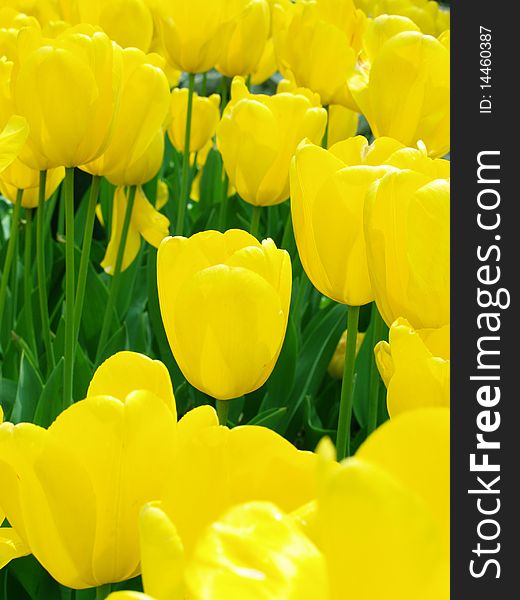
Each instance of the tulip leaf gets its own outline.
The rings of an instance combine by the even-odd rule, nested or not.
[[[308,395],[315,395],[326,374],[328,366],[333,355],[346,323],[346,307],[338,304],[331,304],[319,312],[308,324],[303,334],[303,345],[299,354],[296,372],[296,384],[288,401],[288,412],[282,423],[283,432],[291,430],[290,440],[301,424],[303,418],[302,411],[304,398]]]
[[[323,437],[328,436],[333,440],[335,439],[336,431],[332,429],[328,429],[324,428],[320,418],[316,410],[316,407],[311,396],[309,395],[305,397],[304,404],[305,417],[304,424],[307,438],[306,441],[306,447],[313,449],[317,446],[319,442]]]
[[[123,324],[114,334],[108,341],[104,348],[101,350],[99,364],[114,354],[118,352],[126,349],[127,345],[127,338],[128,340],[126,324]]]
[[[56,599],[60,597],[60,586],[47,572],[38,562],[33,556],[27,556],[11,562],[9,566],[9,571],[20,584],[31,600]],[[22,600],[23,596],[9,594],[8,597],[11,600],[17,599]]]
[[[283,407],[279,408],[272,408],[264,411],[258,414],[246,424],[253,425],[266,427],[271,429],[276,430],[276,427],[287,411],[287,407]]]
[[[5,419],[10,415],[16,398],[17,386],[16,382],[10,379],[4,378],[0,378],[0,404],[2,407],[4,414]]]
[[[43,389],[43,382],[38,372],[27,358],[26,353],[22,353],[20,368],[20,373],[16,396],[11,416],[12,423],[28,422],[32,421],[39,399]]]
[[[371,368],[373,361],[373,332],[374,324],[372,319],[367,330],[356,359],[356,382],[353,395],[353,407],[355,418],[362,427],[366,426],[368,414],[368,408],[370,388]]]
[[[64,362],[64,358],[62,357],[50,375],[43,389],[35,411],[33,423],[45,428],[49,427],[62,410],[65,408],[63,402],[63,388],[64,378],[63,374]]]

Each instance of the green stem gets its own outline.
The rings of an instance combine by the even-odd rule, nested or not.
[[[37,355],[37,350],[34,325],[32,299],[33,278],[32,275],[32,232],[33,208],[25,208],[25,222],[26,220],[25,231],[24,258],[24,295],[25,317],[29,340],[33,353]]]
[[[98,586],[96,589],[96,600],[105,600],[107,596],[111,593],[112,588],[111,584],[103,584],[105,585]]]
[[[367,436],[375,430],[377,426],[379,399],[380,376],[375,359],[374,350],[375,346],[382,338],[384,323],[375,303],[372,305],[374,323],[373,326],[373,336],[371,345],[372,349],[372,354],[370,368],[370,375],[369,398],[367,424]]]
[[[338,461],[350,455],[350,443],[353,402],[354,377],[355,367],[356,347],[360,309],[359,306],[349,306],[347,318],[347,335],[343,376],[340,404],[339,418],[336,444]]]
[[[18,190],[12,216],[10,235],[7,247],[7,251],[0,284],[0,323],[2,322],[4,314],[6,295],[7,297],[7,290],[10,274],[14,259],[20,221],[21,205],[23,194],[23,190]]]
[[[70,406],[73,402],[73,381],[75,346],[74,310],[75,292],[75,259],[74,255],[75,249],[74,206],[74,168],[70,167],[66,169],[64,188],[65,218],[66,257],[65,286],[65,331],[64,354],[64,407]]]
[[[108,338],[113,310],[116,304],[118,293],[121,283],[121,274],[123,261],[132,214],[136,193],[136,185],[130,187],[121,235],[114,271],[110,287],[109,295],[105,312],[100,336],[96,353],[96,364],[99,364],[102,350],[103,350]]]
[[[189,75],[188,101],[185,134],[185,140],[183,156],[181,180],[181,184],[176,225],[176,235],[183,235],[184,231],[185,214],[190,192],[189,185],[190,148],[192,117],[193,102],[195,78],[195,74],[191,73]]]
[[[47,175],[47,171],[40,171],[39,186],[39,198],[37,215],[36,248],[37,272],[38,290],[41,321],[41,332],[43,339],[47,361],[47,372],[49,373],[55,368],[55,359],[51,339],[50,323],[47,296],[47,287],[45,257],[44,218],[45,206],[45,192]]]
[[[220,425],[225,426],[227,425],[230,406],[230,400],[220,400],[216,399],[216,409],[218,417],[219,423]]]
[[[83,239],[76,294],[76,298],[74,312],[74,341],[76,342],[78,338],[83,309],[89,262],[96,211],[97,202],[99,193],[101,178],[100,176],[93,176],[91,184],[85,226]]]
[[[250,227],[250,232],[254,237],[258,238],[259,232],[260,221],[262,212],[262,206],[253,206]]]
[[[223,171],[222,196],[219,211],[218,230],[222,232],[226,230],[228,196],[229,181],[227,174],[224,169]]]

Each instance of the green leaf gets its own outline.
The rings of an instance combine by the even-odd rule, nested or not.
[[[279,408],[272,408],[257,414],[254,418],[249,421],[248,425],[254,425],[266,427],[275,430],[277,426],[287,411],[287,407],[283,407]]]
[[[63,403],[63,390],[64,376],[63,372],[64,364],[64,358],[62,357],[52,372],[42,391],[34,416],[34,423],[45,428],[49,427],[55,419],[65,407]]]
[[[17,383],[10,379],[4,378],[0,378],[0,404],[2,407],[4,413],[4,417],[8,418],[11,413],[13,406],[15,402],[17,389]]]
[[[39,374],[27,358],[24,352],[21,358],[20,374],[16,396],[11,416],[12,423],[28,422],[32,421],[41,394],[43,389],[43,383]]]
[[[21,585],[32,600],[56,599],[59,598],[59,585],[38,562],[33,556],[27,556],[11,562],[9,566],[9,571]],[[9,595],[9,600],[14,600],[15,596]]]
[[[305,446],[310,449],[314,450],[322,438],[326,436],[330,437],[334,443],[337,431],[324,428],[320,418],[316,410],[315,404],[310,396],[305,397],[304,405],[305,415],[304,424],[306,435],[306,442]]]

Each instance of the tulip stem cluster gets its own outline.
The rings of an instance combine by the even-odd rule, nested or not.
[[[100,364],[101,354],[108,339],[109,332],[112,321],[112,314],[116,304],[118,293],[121,283],[121,276],[123,260],[128,236],[137,189],[135,185],[130,187],[127,202],[120,242],[118,249],[115,267],[112,279],[104,318],[96,353],[96,364]]]
[[[67,168],[65,177],[64,188],[65,218],[66,244],[65,319],[64,375],[64,400],[65,406],[69,405],[73,403],[73,378],[75,346],[74,309],[75,287],[75,270],[74,266],[75,260],[74,254],[75,250],[74,203],[74,168]]]
[[[355,367],[356,349],[360,306],[349,306],[347,317],[347,334],[344,367],[341,392],[339,417],[336,444],[338,461],[350,455],[351,422],[352,418]]]
[[[39,193],[37,217],[36,246],[38,288],[41,320],[41,328],[47,362],[47,372],[51,373],[55,366],[55,359],[51,341],[50,322],[47,297],[47,283],[45,259],[45,233],[44,229],[45,225],[44,221],[45,211],[45,192],[47,176],[47,171],[41,170],[39,178]]]
[[[74,319],[75,341],[77,341],[83,309],[87,278],[90,254],[96,212],[96,208],[100,187],[101,177],[94,175],[92,179],[89,196],[85,226],[82,247],[76,294],[76,298],[74,310]]]
[[[176,235],[183,235],[184,229],[185,214],[190,192],[189,185],[190,155],[191,127],[192,123],[193,101],[195,81],[195,75],[191,72],[189,76],[188,99],[187,110],[185,134],[181,181],[181,185],[178,208],[176,227]]]
[[[20,221],[21,204],[22,200],[23,190],[18,190],[18,191],[12,217],[11,231],[7,249],[4,267],[2,271],[2,275],[0,287],[0,323],[2,322],[5,308],[5,304],[8,282],[13,262],[18,237],[18,233]]]

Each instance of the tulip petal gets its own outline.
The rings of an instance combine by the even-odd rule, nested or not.
[[[123,351],[115,354],[103,362],[95,372],[88,389],[87,397],[100,396],[111,396],[122,401],[132,392],[138,390],[146,390],[163,400],[172,411],[176,420],[176,408],[173,390],[169,372],[163,363],[157,360],[153,360],[142,354],[128,351]]]
[[[243,600],[269,599],[286,600],[325,600],[329,598],[325,563],[321,554],[314,544],[301,532],[295,521],[271,503],[254,502],[235,507],[209,527],[197,545],[187,571],[186,577],[191,597],[198,600],[212,600],[216,598],[239,598]]]
[[[0,570],[12,560],[29,554],[30,550],[24,541],[19,536],[14,529],[7,527],[0,527]]]
[[[168,218],[157,210],[153,206],[146,197],[140,185],[137,189],[136,194],[134,209],[132,217],[135,227],[147,242],[153,246],[158,248],[163,239],[169,236],[169,227],[170,223]]]
[[[29,132],[27,121],[22,117],[16,115],[11,117],[0,134],[0,173],[6,169],[17,157],[28,138]]]

